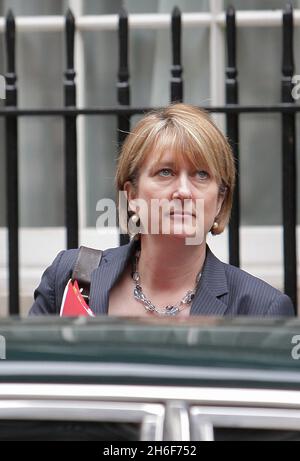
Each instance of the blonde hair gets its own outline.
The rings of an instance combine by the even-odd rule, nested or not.
[[[219,228],[210,230],[214,235],[222,232],[229,221],[232,204],[235,179],[235,170],[233,154],[228,141],[211,120],[208,113],[193,106],[180,103],[176,103],[159,110],[152,111],[143,117],[127,137],[122,147],[117,166],[116,177],[116,186],[119,191],[123,190],[126,181],[131,181],[133,185],[137,184],[140,169],[144,162],[149,152],[155,149],[158,163],[163,153],[168,149],[174,154],[176,164],[183,160],[189,162],[197,169],[207,167],[219,185],[219,193],[224,195],[222,207],[216,219]]]

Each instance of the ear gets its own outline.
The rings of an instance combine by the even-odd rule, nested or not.
[[[221,193],[223,194],[219,194],[217,204],[217,211],[216,216],[218,216],[221,210],[225,197],[225,193]]]
[[[136,197],[136,188],[132,183],[131,181],[126,181],[124,185],[124,191],[126,192],[127,196],[128,203],[130,204],[130,201],[134,200]],[[132,209],[132,207],[131,206],[132,211],[136,211]]]
[[[132,182],[128,180],[128,181],[125,182],[124,186],[124,190],[127,194],[128,201],[134,199],[135,197],[135,188],[132,183]]]

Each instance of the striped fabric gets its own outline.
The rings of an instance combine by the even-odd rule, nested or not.
[[[294,311],[292,303],[288,297],[266,283],[233,266],[223,263],[215,257],[207,246],[207,253],[201,279],[194,298],[191,309],[191,315],[197,315],[234,316],[238,315],[253,316],[294,316]],[[40,284],[34,294],[35,301],[28,315],[58,314],[65,286],[70,278],[79,250],[67,250],[59,253],[50,267],[44,272]],[[96,315],[107,314],[109,296],[109,292],[125,268],[134,250],[134,242],[127,245],[104,251],[100,266],[91,274],[90,307]]]

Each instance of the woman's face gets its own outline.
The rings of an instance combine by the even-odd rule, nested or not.
[[[197,170],[190,164],[183,161],[176,166],[173,152],[166,149],[158,163],[154,151],[148,154],[144,163],[140,169],[136,188],[128,181],[124,186],[130,202],[130,208],[137,212],[140,218],[142,226],[141,233],[160,234],[168,234],[183,238],[196,236],[199,241],[194,243],[202,243],[213,224],[221,208],[223,198],[219,193],[219,187],[215,179],[208,169],[204,167]]]

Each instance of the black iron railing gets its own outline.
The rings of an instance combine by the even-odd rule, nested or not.
[[[296,144],[295,113],[282,113],[282,208],[284,236],[284,241],[283,245],[284,251],[284,282],[285,292],[290,295],[297,306],[297,268],[296,245],[297,203],[296,202],[297,195],[296,186]],[[293,104],[292,91],[293,88],[292,79],[294,72],[293,31],[293,14],[292,7],[288,5],[283,14],[283,40],[282,71],[282,79],[281,98],[283,103],[288,103]]]
[[[170,98],[171,102],[183,102],[183,84],[182,75],[183,69],[181,63],[181,15],[180,11],[177,7],[173,9],[171,25],[172,37],[172,57],[171,78]]]
[[[76,120],[78,115],[116,115],[118,123],[117,139],[120,146],[130,129],[131,116],[147,112],[154,107],[130,107],[130,90],[128,56],[128,40],[129,30],[127,13],[123,10],[119,17],[119,65],[117,87],[117,106],[94,108],[76,108],[76,90],[74,62],[74,40],[76,28],[75,18],[70,10],[66,14],[66,36],[67,66],[64,79],[65,101],[64,107],[55,109],[18,109],[17,104],[17,78],[15,68],[15,23],[13,12],[9,12],[6,18],[6,32],[5,36],[7,55],[6,92],[6,106],[0,109],[0,116],[5,117],[6,148],[7,208],[9,283],[9,314],[19,314],[19,249],[18,234],[19,226],[18,217],[19,213],[18,200],[18,131],[17,127],[18,117],[35,116],[62,116],[65,122],[65,147],[64,151],[66,168],[65,179],[66,191],[65,214],[65,223],[67,231],[67,248],[78,247],[77,137]],[[282,71],[282,92],[281,103],[267,106],[242,106],[238,104],[238,71],[236,61],[236,32],[235,11],[231,6],[226,12],[226,40],[227,50],[226,81],[226,105],[217,107],[205,106],[201,107],[213,113],[222,113],[226,115],[227,134],[233,149],[237,169],[239,172],[239,115],[243,113],[280,113],[282,118],[282,208],[284,236],[284,283],[285,291],[297,307],[296,223],[296,142],[295,119],[296,113],[300,111],[300,106],[295,105],[291,94],[294,69],[293,58],[293,8],[288,5],[283,12],[283,29],[282,48],[283,52]],[[172,14],[171,28],[172,46],[172,61],[170,87],[170,101],[183,101],[183,86],[181,56],[181,12],[176,7]],[[239,176],[238,174],[231,219],[229,227],[229,243],[230,263],[239,266],[240,258],[240,246],[239,231],[240,225]],[[128,242],[127,236],[121,236],[120,244]]]
[[[7,200],[6,204],[8,233],[8,253],[9,275],[9,311],[11,315],[19,313],[19,225],[18,174],[18,125],[17,121],[18,113],[11,114],[4,112],[5,117],[6,151],[6,180]],[[17,108],[17,90],[15,66],[15,20],[11,10],[6,17],[6,33],[5,37],[7,46],[7,62],[6,85],[6,108]]]
[[[239,120],[238,113],[227,113],[226,116],[227,134],[233,151],[236,167],[236,187],[234,192],[234,196],[230,223],[229,224],[229,262],[236,266],[240,266],[240,240],[239,236],[240,214],[240,205],[239,166],[239,151],[238,147],[239,137]],[[226,104],[238,104],[238,85],[237,76],[236,53],[236,32],[235,11],[231,6],[227,11],[226,18],[226,32],[227,54],[226,81],[225,79],[226,93]]]
[[[76,118],[76,114],[66,114],[64,118],[65,130],[65,134],[64,138],[65,144],[65,185],[66,209],[65,214],[67,233],[67,248],[78,248],[78,196],[77,173],[77,141]],[[65,74],[64,87],[65,107],[76,107],[76,86],[75,79],[76,73],[74,69],[74,50],[75,28],[75,18],[69,9],[66,16],[66,44],[67,68]]]
[[[129,79],[130,75],[129,71],[128,54],[128,17],[126,11],[122,10],[119,17],[119,28],[118,32],[119,46],[119,64],[117,88],[117,99],[119,104],[123,106],[130,106],[130,88]],[[130,130],[130,115],[126,113],[118,114],[117,118],[118,122],[118,146],[120,148]],[[120,244],[122,245],[129,242],[129,237],[125,234],[120,234]]]

